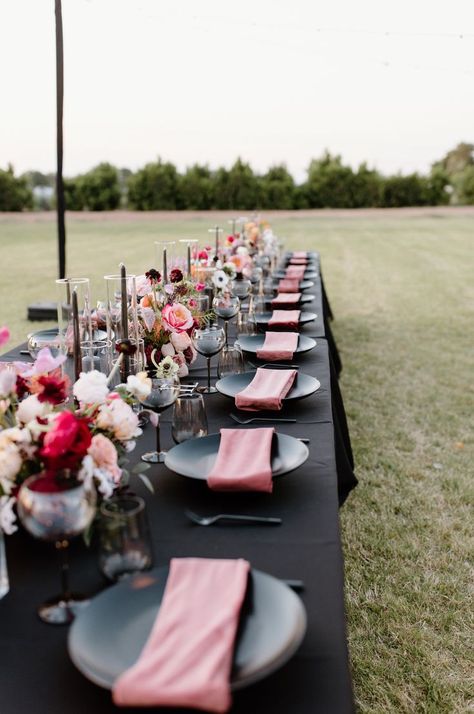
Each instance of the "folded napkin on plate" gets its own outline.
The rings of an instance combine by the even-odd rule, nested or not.
[[[296,279],[290,279],[286,278],[279,281],[278,288],[278,292],[293,293],[298,293],[300,288],[299,287],[300,280]]]
[[[280,292],[277,297],[273,298],[271,302],[272,306],[285,305],[292,304],[296,304],[300,301],[301,293],[288,293]]]
[[[306,266],[309,262],[307,258],[290,258],[289,263],[289,265],[297,266],[301,265]]]
[[[306,270],[305,266],[295,266],[290,265],[286,269],[285,277],[289,279],[296,279],[301,280],[304,278],[305,270]]]
[[[288,327],[292,327],[296,328],[299,324],[299,320],[301,312],[300,310],[274,310],[268,324],[269,327],[283,326]]]
[[[294,332],[276,332],[266,331],[265,338],[262,348],[258,349],[256,353],[259,359],[271,361],[286,360],[291,360],[298,344],[298,333]]]
[[[207,478],[208,485],[212,490],[223,491],[262,491],[268,493],[272,492],[271,446],[274,432],[274,428],[243,429],[220,429],[221,439],[216,461]]]
[[[193,558],[171,559],[166,587],[158,614],[148,639],[137,662],[117,679],[113,687],[114,704],[125,706],[152,706],[191,707],[212,712],[225,712],[231,707],[230,680],[234,645],[241,607],[245,596],[250,566],[246,560],[217,560]]]
[[[307,251],[293,251],[291,255],[292,258],[307,258],[308,256],[308,255]]]
[[[282,401],[291,389],[297,374],[297,370],[270,369],[258,368],[254,377],[247,387],[235,396],[235,404],[238,409],[250,411],[267,410],[280,410],[282,407]]]

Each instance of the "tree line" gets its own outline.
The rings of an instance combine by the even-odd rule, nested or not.
[[[311,160],[305,181],[298,185],[284,164],[272,166],[263,174],[256,174],[249,164],[239,159],[229,169],[222,167],[213,170],[207,165],[192,165],[181,174],[172,163],[158,159],[133,172],[128,169],[119,169],[108,163],[102,163],[86,173],[64,180],[66,207],[72,211],[99,211],[123,208],[144,211],[150,210],[279,209],[391,207],[435,205],[474,205],[474,144],[461,143],[432,165],[429,174],[384,175],[363,163],[356,170],[344,163],[341,156],[325,152],[320,158]],[[33,171],[17,176],[10,165],[6,170],[0,170],[0,211],[47,210],[54,208],[54,175]]]

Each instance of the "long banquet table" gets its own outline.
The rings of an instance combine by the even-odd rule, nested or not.
[[[132,477],[132,488],[146,499],[156,565],[167,564],[171,557],[194,556],[220,558],[247,558],[255,568],[280,578],[304,580],[305,588],[301,595],[308,617],[308,629],[302,645],[291,661],[265,680],[234,694],[233,713],[312,714],[346,714],[354,710],[346,637],[343,590],[343,568],[338,515],[338,470],[341,479],[341,467],[337,460],[337,451],[347,450],[333,420],[334,398],[340,398],[327,340],[318,334],[316,349],[297,358],[302,370],[320,380],[322,386],[316,394],[285,409],[285,415],[295,416],[300,422],[279,424],[276,431],[310,439],[308,461],[293,472],[275,481],[273,494],[226,494],[211,492],[204,483],[178,476],[162,465],[153,466],[148,473],[156,491],[152,496],[136,477]],[[57,591],[58,565],[51,545],[35,541],[21,530],[6,539],[11,591],[0,603],[1,640],[0,701],[2,714],[96,714],[117,711],[108,692],[92,684],[75,669],[67,654],[67,628],[44,625],[34,612],[37,604]],[[203,514],[225,512],[280,516],[284,521],[279,528],[226,526],[205,528],[193,525],[184,516],[185,507]],[[71,547],[72,588],[93,594],[107,586],[97,568],[97,553],[78,540]],[[210,433],[237,425],[228,417],[234,402],[219,394],[205,397]],[[134,461],[154,444],[154,430],[149,425],[131,457]],[[171,448],[170,424],[171,412],[165,412],[162,419],[162,440],[165,447]],[[318,332],[318,323],[312,323],[303,330],[308,335]],[[193,371],[190,376],[204,379],[205,369]],[[348,491],[357,482],[346,475]],[[314,292],[321,294],[321,283],[317,279]],[[1,358],[8,359],[19,356],[11,353]],[[306,308],[313,311],[316,301]]]

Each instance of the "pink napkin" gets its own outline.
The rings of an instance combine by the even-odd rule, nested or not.
[[[255,375],[249,385],[235,396],[235,404],[238,409],[250,411],[256,411],[264,409],[269,410],[281,410],[282,406],[282,400],[289,392],[293,384],[297,374],[297,370],[283,370],[258,368]]]
[[[279,281],[278,288],[278,292],[295,293],[299,292],[299,279],[290,279],[286,278]]]
[[[292,254],[292,258],[304,258],[306,259],[308,255],[307,252],[308,251],[293,251]]]
[[[308,262],[307,258],[292,258],[289,260],[289,264],[295,266],[302,265],[307,266]]]
[[[171,559],[169,574],[161,606],[148,639],[137,662],[117,679],[113,688],[113,703],[124,706],[155,706],[190,707],[218,713],[229,711],[231,698],[229,682],[233,655],[233,650],[240,612],[245,595],[250,566],[246,560],[217,560],[193,558]]]
[[[275,299],[274,297],[271,302],[272,306],[285,305],[292,304],[296,304],[300,301],[301,293],[288,293],[280,292]]]
[[[293,266],[291,265],[286,268],[286,272],[285,277],[289,279],[296,279],[303,280],[305,271],[305,266]]]
[[[300,310],[274,310],[268,324],[269,327],[283,326],[297,328],[299,324],[299,320],[301,312]]]
[[[298,344],[298,333],[294,332],[276,332],[266,331],[265,338],[263,346],[256,352],[258,359],[271,361],[286,360],[291,360]]]
[[[271,446],[274,432],[274,428],[258,428],[256,429],[220,429],[221,439],[217,458],[213,468],[207,478],[208,485],[212,490],[225,491],[262,491],[268,493],[272,493]]]

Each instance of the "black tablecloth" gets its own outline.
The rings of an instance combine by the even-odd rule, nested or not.
[[[281,424],[277,430],[294,436],[310,438],[308,462],[295,471],[275,481],[274,494],[220,494],[209,491],[205,483],[177,476],[159,464],[148,472],[156,490],[153,497],[135,476],[131,486],[147,500],[156,565],[166,564],[173,556],[244,557],[255,567],[279,577],[305,580],[305,589],[301,596],[308,614],[308,630],[301,648],[290,662],[263,682],[235,694],[232,712],[286,714],[342,714],[354,710],[346,642],[343,591],[343,568],[338,519],[338,462],[335,435],[343,445],[344,440],[333,422],[333,413],[339,408],[331,398],[336,380],[326,340],[318,337],[316,349],[298,358],[301,369],[319,379],[322,387],[316,394],[287,408],[285,412],[303,421],[318,420],[314,423]],[[35,541],[22,531],[6,539],[11,591],[0,603],[1,651],[0,689],[2,714],[92,714],[116,711],[109,694],[87,681],[70,662],[66,648],[67,628],[44,625],[35,615],[35,605],[58,590],[58,566],[52,546]],[[276,528],[227,526],[204,528],[190,524],[182,514],[186,507],[201,513],[235,512],[283,517],[283,525]],[[107,586],[98,571],[96,553],[77,540],[71,549],[73,587],[89,593],[96,592]],[[233,406],[232,401],[220,395],[205,397],[210,433],[235,425],[228,415]],[[141,452],[153,447],[154,431],[149,425],[131,458],[135,462]],[[162,419],[162,444],[171,448],[170,425],[171,412],[165,412]]]

